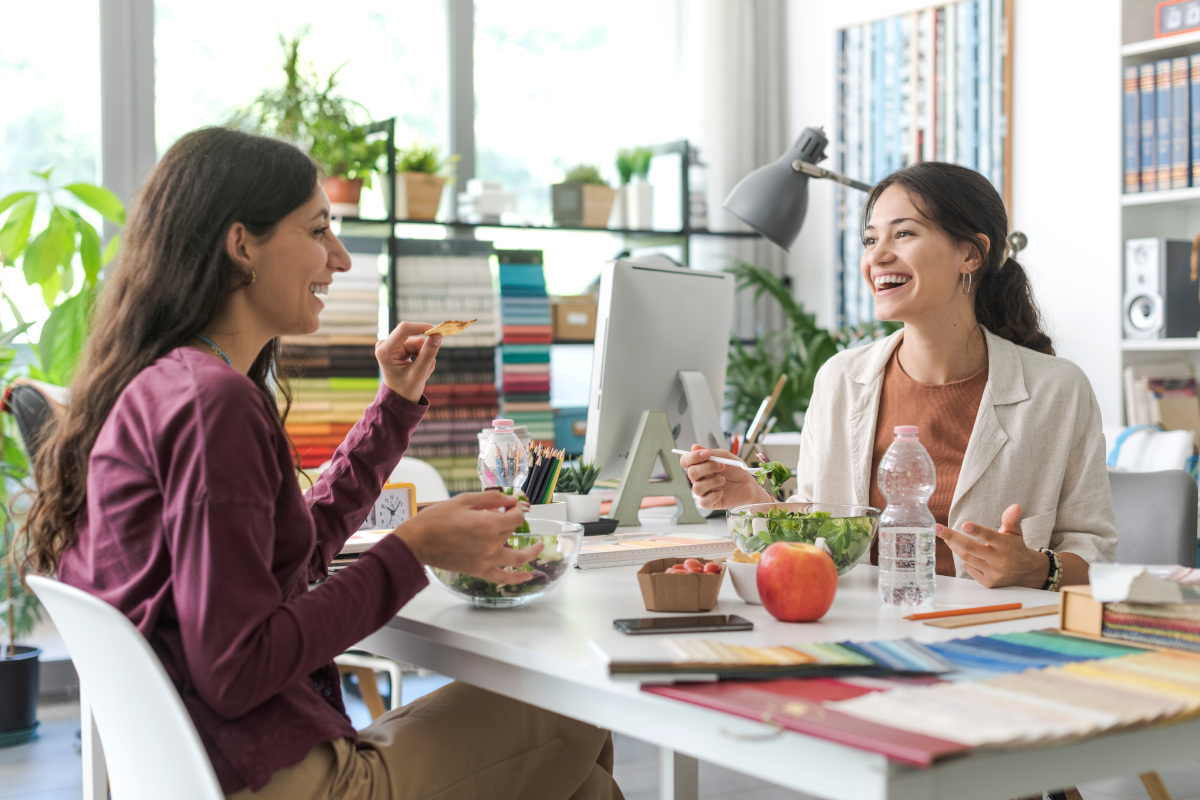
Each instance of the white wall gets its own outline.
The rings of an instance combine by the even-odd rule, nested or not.
[[[1078,0],[1016,0],[1014,37],[1013,154],[1013,227],[1028,234],[1029,246],[1021,254],[1059,355],[1080,364],[1092,382],[1106,424],[1121,424],[1120,293],[1121,260],[1120,223],[1120,8],[1118,0],[1091,0],[1086,34],[1080,29]],[[844,0],[838,4],[815,0],[792,0],[789,21],[793,129],[798,134],[806,126],[824,126],[832,139],[836,121],[835,33],[839,28],[931,6],[930,2],[903,0]],[[828,181],[812,181],[807,219],[789,263],[799,299],[828,325],[833,319],[833,187]],[[824,165],[833,168],[832,155]]]

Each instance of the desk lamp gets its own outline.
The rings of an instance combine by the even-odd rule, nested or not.
[[[816,166],[824,157],[828,141],[822,129],[807,127],[801,134],[795,144],[776,161],[753,171],[737,184],[724,202],[723,207],[778,246],[789,252],[802,226],[807,208],[809,178],[825,178],[868,193],[873,186]]]
[[[809,177],[831,179],[846,186],[870,193],[872,186],[815,165],[825,157],[824,151],[828,141],[822,128],[807,127],[803,131],[795,144],[777,160],[750,173],[737,184],[723,203],[723,207],[788,253],[801,230],[807,209]],[[1006,257],[1013,257],[1028,244],[1026,234],[1013,230],[1006,239]]]

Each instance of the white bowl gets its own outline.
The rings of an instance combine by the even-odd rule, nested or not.
[[[756,579],[757,563],[746,563],[727,560],[725,564],[738,596],[747,604],[761,605]]]

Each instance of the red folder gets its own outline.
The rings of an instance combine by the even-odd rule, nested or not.
[[[823,703],[853,698],[875,690],[837,680],[816,678],[763,681],[723,682],[707,684],[645,685],[642,691],[699,705],[756,721],[774,723],[790,730],[884,755],[892,760],[926,768],[936,761],[971,751],[970,745],[927,736],[883,725],[825,708]]]

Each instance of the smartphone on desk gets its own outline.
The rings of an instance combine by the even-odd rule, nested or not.
[[[753,629],[753,622],[736,615],[723,614],[721,615],[708,615],[618,619],[614,621],[614,626],[626,634],[655,634],[709,632],[744,631]]]

